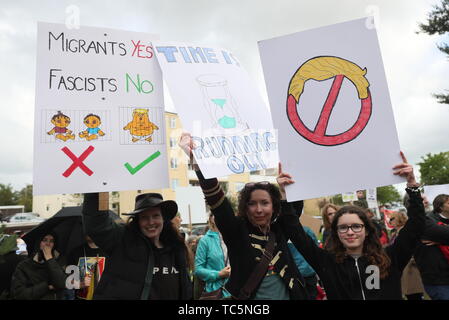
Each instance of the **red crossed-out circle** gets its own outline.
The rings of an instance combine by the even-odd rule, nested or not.
[[[331,113],[336,101],[343,81],[345,77],[344,75],[337,75],[335,77],[327,98],[322,110],[316,126],[313,131],[309,130],[304,124],[298,114],[297,108],[298,102],[292,94],[289,94],[287,100],[287,115],[294,129],[303,137],[309,141],[316,144],[326,146],[333,146],[346,143],[356,138],[363,130],[366,126],[370,118],[372,111],[372,103],[370,93],[368,89],[368,97],[361,100],[361,109],[357,120],[353,126],[346,131],[336,135],[326,135],[327,128]]]

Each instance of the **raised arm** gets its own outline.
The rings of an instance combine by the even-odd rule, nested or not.
[[[279,175],[277,179],[282,198],[281,205],[281,213],[279,220],[286,237],[290,239],[298,251],[302,254],[305,259],[319,275],[323,270],[322,268],[324,259],[326,259],[329,254],[317,246],[313,239],[308,236],[300,222],[299,218],[303,208],[303,201],[299,201],[290,203],[286,201],[285,186],[294,183],[293,179],[289,174],[282,172],[282,168],[279,163]]]
[[[84,195],[84,200],[82,212],[84,218],[84,222],[87,234],[92,238],[97,245],[109,255],[112,253],[113,249],[117,246],[123,235],[125,230],[124,226],[116,224],[109,215],[108,211],[101,211],[98,209],[99,199],[99,193],[88,193]]]
[[[231,206],[216,178],[209,179],[205,179],[198,165],[194,161],[192,150],[196,147],[189,133],[183,133],[180,139],[179,146],[182,148],[189,158],[194,168],[207,203],[215,217],[215,222],[225,241],[230,241],[227,239],[233,239],[232,235],[235,235],[235,228],[237,227],[238,223],[237,219]]]
[[[403,270],[412,256],[415,249],[424,231],[425,223],[425,211],[421,195],[419,189],[418,190],[419,185],[416,181],[413,171],[413,166],[407,162],[407,160],[401,151],[401,155],[403,162],[393,167],[394,174],[406,178],[407,184],[406,192],[407,192],[410,198],[407,210],[408,219],[407,222],[400,232],[394,243],[386,249],[391,258],[396,259],[398,265],[400,270]]]

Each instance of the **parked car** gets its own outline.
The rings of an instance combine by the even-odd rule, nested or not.
[[[192,228],[191,235],[195,235],[197,236],[204,235],[206,232],[207,226],[208,228],[207,224],[203,224],[205,225],[197,225],[193,227]]]
[[[35,213],[17,213],[9,218],[9,223],[39,223],[44,221],[46,220],[41,218]]]

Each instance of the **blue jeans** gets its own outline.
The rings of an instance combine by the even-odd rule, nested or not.
[[[424,285],[425,290],[432,300],[449,300],[449,285]]]

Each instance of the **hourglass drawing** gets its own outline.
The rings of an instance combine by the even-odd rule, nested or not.
[[[197,76],[197,81],[199,84],[202,92],[204,104],[212,120],[212,128],[222,132],[225,131],[231,133],[242,131],[248,129],[247,123],[242,120],[238,112],[234,98],[230,94],[226,79],[218,75],[212,74]]]

